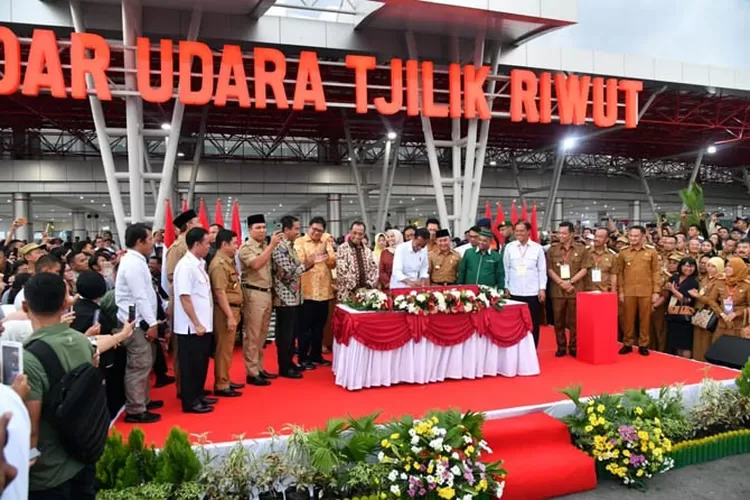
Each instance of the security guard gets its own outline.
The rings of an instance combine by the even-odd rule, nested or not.
[[[457,283],[458,270],[461,258],[457,251],[451,250],[450,232],[446,229],[439,229],[436,234],[437,249],[429,254],[429,275],[432,286],[439,286],[452,285]]]
[[[620,304],[624,306],[624,328],[623,347],[619,350],[620,355],[632,352],[635,341],[635,328],[636,314],[639,319],[640,334],[638,339],[639,353],[644,356],[649,355],[650,334],[652,314],[652,307],[657,304],[661,294],[661,284],[659,258],[654,247],[644,244],[645,230],[642,226],[634,226],[629,229],[628,236],[630,245],[621,250],[618,261],[619,269],[618,283]]]
[[[269,328],[272,309],[272,262],[271,257],[273,250],[281,240],[281,232],[276,232],[271,238],[270,244],[266,244],[266,223],[263,214],[248,216],[247,223],[250,238],[240,247],[239,258],[242,269],[243,313],[243,351],[248,385],[269,386],[271,380],[277,378],[277,375],[266,372],[263,367],[263,348]]]
[[[215,243],[217,250],[209,266],[209,273],[214,299],[214,313],[213,317],[215,346],[214,365],[214,395],[224,397],[238,397],[242,394],[235,389],[243,388],[245,384],[233,384],[230,379],[230,370],[237,327],[240,320],[243,297],[235,265],[234,258],[238,248],[237,235],[232,231],[221,229],[216,236]]]
[[[617,292],[618,261],[617,254],[614,250],[608,248],[607,243],[609,237],[606,228],[598,228],[595,232],[593,245],[589,251],[591,259],[591,267],[587,275],[586,280],[587,284],[586,289],[590,291],[613,292]]]
[[[550,292],[553,309],[554,324],[557,343],[556,357],[565,356],[567,350],[573,358],[577,356],[576,294],[584,289],[584,283],[588,270],[591,266],[588,250],[582,244],[574,242],[574,225],[570,222],[560,222],[558,234],[559,243],[553,243],[547,253],[547,272],[551,283]],[[566,327],[570,332],[570,340],[566,339]]]
[[[194,210],[190,209],[177,216],[172,223],[180,230],[180,235],[170,247],[167,251],[166,262],[166,274],[169,285],[169,292],[170,298],[168,316],[172,318],[172,309],[174,300],[173,283],[173,278],[175,269],[179,261],[184,257],[188,250],[185,238],[188,231],[195,227],[202,227],[197,213]],[[176,382],[176,389],[179,398],[181,385],[177,352],[177,346],[176,337],[172,336],[173,356],[173,366]]]

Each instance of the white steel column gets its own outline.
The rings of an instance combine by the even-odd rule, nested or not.
[[[705,153],[704,149],[701,149],[698,154],[696,158],[695,162],[688,185],[687,184],[687,189],[691,189],[692,184],[696,182],[703,159]]]
[[[188,190],[188,199],[191,203],[194,198],[196,181],[200,162],[203,152],[209,108],[207,104],[202,111],[201,120],[199,127],[199,131],[192,164]]]
[[[548,195],[546,206],[548,210],[545,210],[545,215],[541,229],[544,230],[549,230],[553,210],[551,209],[554,205],[558,189],[565,158],[565,153],[563,148],[559,145],[555,161],[554,168]]]
[[[432,178],[440,223],[441,227],[448,227],[449,221],[446,202],[442,184],[442,180],[430,118],[420,114],[421,122],[425,141],[425,145]],[[410,59],[418,59],[416,41],[413,32],[407,31],[406,36],[406,41]],[[420,82],[420,89],[423,87]],[[422,99],[420,94],[420,104]],[[455,217],[460,214],[454,214]]]
[[[742,205],[737,205],[735,208],[735,218],[744,218],[744,206]]]
[[[13,193],[12,199],[13,217],[12,217],[14,221],[20,218],[24,218],[28,223],[16,229],[15,239],[21,240],[29,242],[33,241],[34,236],[33,221],[31,198],[29,193]]]
[[[345,110],[342,110],[342,115],[344,122],[344,130],[347,143],[350,164],[352,169],[352,174],[355,182],[355,186],[360,207],[362,220],[366,227],[366,234],[371,235],[372,229],[367,209],[367,205],[364,191],[357,163],[357,155],[353,143],[348,118]],[[340,220],[340,195],[338,195],[339,210],[336,218]],[[331,215],[330,201],[330,197],[335,195],[329,195],[329,220]]]
[[[479,200],[486,154],[491,119],[482,121],[479,136],[479,145],[477,151],[475,174],[474,173],[472,196],[469,216],[472,217],[477,213],[479,206]],[[502,47],[498,41],[497,48],[493,51],[490,75],[493,76],[497,75],[499,61],[502,51]],[[496,79],[491,78],[488,83],[487,87],[489,108],[492,110],[495,97]],[[474,221],[470,220],[469,225],[473,225]]]
[[[327,195],[327,208],[328,232],[335,237],[343,236],[341,220],[341,195],[337,193],[331,193]]]
[[[133,49],[124,51],[125,85],[126,89],[135,93],[126,97],[126,114],[129,184],[130,208],[130,222],[142,222],[145,214],[144,191],[142,169],[143,155],[141,150],[142,144],[141,132],[142,124],[140,119],[138,101],[142,98],[135,94],[137,89],[136,64],[136,55]],[[142,9],[139,0],[122,0],[122,11],[123,43],[125,47],[135,47],[137,38],[140,30]]]
[[[388,138],[385,144],[383,158],[383,165],[381,173],[380,191],[378,209],[375,219],[376,221],[375,233],[382,232],[385,222],[386,214],[384,213],[387,184],[389,171],[389,163],[392,147],[392,141]]]
[[[461,211],[459,216],[462,223],[460,227],[465,228],[469,227],[475,217],[476,211],[471,212],[474,178],[477,143],[478,117],[468,121],[466,152],[465,160],[463,190],[461,202]],[[480,32],[475,39],[474,56],[473,64],[480,67],[483,63],[484,53],[485,34]]]
[[[641,181],[655,221],[658,219],[658,212],[650,187],[646,178],[642,160],[638,160],[636,163]]]
[[[510,161],[519,198],[522,205],[525,204],[525,197],[520,181],[519,169],[518,168],[517,161],[513,156]]]
[[[383,210],[383,219],[381,225],[383,228],[387,220],[395,177],[395,173],[398,166],[398,158],[402,137],[402,128],[398,133],[392,153],[392,160],[386,188],[386,193]]]
[[[399,208],[395,210],[396,220],[395,225],[398,229],[403,230],[407,224],[406,209],[404,208]]]
[[[462,158],[461,135],[461,118],[451,118],[451,155],[453,182],[453,213],[454,217],[453,224],[453,234],[454,236],[465,230],[461,216],[462,204],[462,187],[461,162]],[[452,39],[452,48],[453,52],[452,57],[453,62],[460,64],[460,40],[456,35]]]
[[[71,213],[72,221],[72,235],[74,239],[77,237],[82,241],[86,239],[87,235],[86,228],[86,216],[85,212],[81,211],[74,211]]]
[[[552,227],[551,229],[558,227],[560,223],[564,221],[564,200],[561,198],[556,198],[554,202],[553,211]]]
[[[642,221],[641,208],[641,204],[640,200],[634,200],[629,203],[629,213],[630,225],[640,225]]]
[[[172,188],[172,181],[174,174],[175,164],[178,150],[181,128],[185,106],[178,98],[174,103],[173,113],[168,138],[161,181],[159,187],[154,219],[154,229],[163,229],[165,212],[165,202],[168,194]],[[192,13],[187,39],[189,41],[196,41],[201,24],[202,12],[197,3]]]
[[[124,247],[125,223],[125,217],[119,185],[115,173],[115,166],[108,135],[106,131],[106,123],[101,103],[94,93],[88,95],[96,131],[98,144],[100,149],[105,176],[113,212],[115,229],[114,235],[120,248]],[[80,33],[85,31],[79,0],[70,0],[71,15],[75,31]],[[87,88],[90,90],[94,89],[93,77],[87,73],[86,78]]]

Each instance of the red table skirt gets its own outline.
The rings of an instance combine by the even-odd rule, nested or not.
[[[510,347],[521,341],[532,329],[531,317],[526,304],[511,304],[504,307],[502,311],[488,308],[475,313],[453,314],[414,315],[401,312],[380,312],[352,313],[340,307],[335,308],[332,325],[336,341],[347,346],[351,337],[370,349],[382,351],[397,349],[412,340],[418,342],[424,337],[438,346],[449,347],[464,342],[475,333],[489,337],[493,343],[499,347]]]

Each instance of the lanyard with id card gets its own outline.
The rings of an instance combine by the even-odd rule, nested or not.
[[[517,274],[520,276],[525,276],[527,271],[527,267],[525,263],[525,255],[528,250],[528,246],[525,247],[523,251],[521,251],[521,247],[519,244],[519,248],[520,262],[516,267]]]
[[[733,296],[736,289],[736,286],[730,290],[727,286],[728,295],[726,299],[724,299],[723,304],[724,314],[730,314],[734,313],[734,303]]]
[[[599,264],[601,257],[594,256],[594,266],[591,270],[591,277],[592,283],[602,283],[602,278],[601,269],[599,268]]]
[[[563,262],[560,266],[560,279],[567,280],[571,279],[571,273],[570,266],[567,261],[568,261],[568,257],[572,248],[570,248],[564,253],[563,258]]]

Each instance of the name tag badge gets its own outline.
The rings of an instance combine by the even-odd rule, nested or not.
[[[517,271],[519,276],[525,276],[527,268],[526,267],[524,264],[519,264],[517,267]]]
[[[435,269],[439,269],[442,267],[440,265],[436,265],[435,268]]]
[[[570,266],[567,264],[562,264],[560,267],[560,277],[565,280],[570,279],[571,277],[570,270]]]
[[[732,314],[734,311],[734,307],[733,298],[729,297],[723,301],[724,311],[725,314]]]
[[[595,283],[601,283],[602,279],[601,270],[602,269],[594,268],[592,270],[592,282]]]

